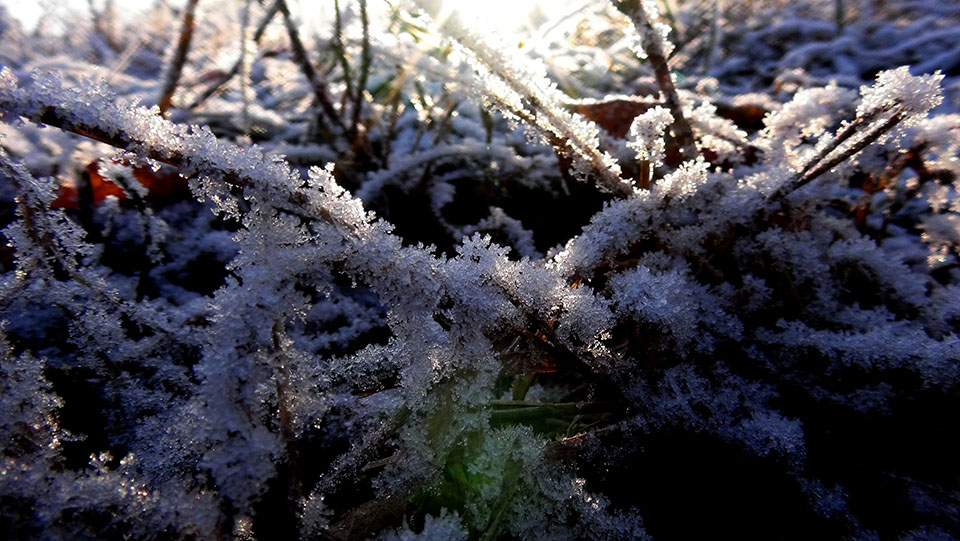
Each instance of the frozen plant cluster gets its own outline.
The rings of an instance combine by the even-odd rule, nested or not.
[[[186,2],[179,12],[159,3],[145,37],[115,31],[96,10],[85,38],[24,32],[0,10],[0,264],[0,529],[15,539],[641,539],[738,538],[960,539],[960,448],[953,437],[960,408],[960,121],[952,95],[958,66],[930,39],[931,57],[918,68],[882,63],[853,46],[855,39],[900,33],[899,15],[912,11],[953,21],[937,35],[960,29],[960,12],[924,2],[775,2],[736,23],[731,4],[634,0],[589,3],[569,13],[540,13],[542,30],[519,48],[431,0],[376,6],[363,0],[335,2],[329,23],[310,36],[293,2]],[[825,43],[839,52],[837,77],[822,72]],[[815,20],[827,3],[836,17]]]

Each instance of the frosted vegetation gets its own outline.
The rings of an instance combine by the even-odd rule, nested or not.
[[[960,48],[960,5],[940,2],[883,0],[734,2],[628,0],[541,4],[526,36],[498,36],[436,2],[339,1],[328,21],[307,25],[311,2],[192,0],[157,4],[151,12],[126,23],[100,4],[64,28],[51,16],[28,34],[0,7],[0,264],[0,526],[5,537],[56,539],[697,539],[955,539],[960,537],[960,389]]]

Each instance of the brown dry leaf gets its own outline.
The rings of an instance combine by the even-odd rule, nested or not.
[[[627,98],[617,98],[604,101],[578,103],[573,107],[573,111],[596,123],[613,136],[619,138],[625,138],[635,117],[658,104],[653,102]]]

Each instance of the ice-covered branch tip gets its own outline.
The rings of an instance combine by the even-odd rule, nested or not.
[[[627,146],[636,151],[638,160],[650,162],[654,166],[661,165],[665,156],[665,143],[663,139],[664,132],[673,120],[668,110],[662,107],[657,106],[636,117],[631,124]]]
[[[690,160],[698,155],[692,129],[683,112],[667,61],[664,37],[651,20],[657,13],[655,3],[649,0],[615,0],[615,6],[631,20],[639,33],[643,56],[646,56],[654,70],[657,84],[660,90],[663,101],[673,116],[672,132],[679,147],[684,160]]]
[[[649,182],[652,177],[652,170],[664,162],[666,147],[664,139],[664,132],[673,121],[671,113],[665,108],[657,106],[636,117],[631,124],[627,146],[636,151],[636,157],[642,168],[639,174],[640,185],[645,188],[649,186]]]
[[[940,88],[944,75],[939,71],[928,75],[912,76],[907,65],[891,70],[882,71],[877,75],[875,85],[861,87],[862,100],[857,111],[858,117],[865,116],[872,110],[888,110],[895,106],[900,107],[907,115],[905,122],[909,124],[923,117],[942,102],[942,94]]]
[[[823,174],[856,155],[872,143],[884,140],[892,130],[912,125],[924,118],[931,110],[942,102],[940,84],[944,76],[939,71],[931,75],[912,76],[907,66],[891,70],[883,71],[878,74],[874,85],[861,87],[861,99],[855,120],[845,124],[837,134],[828,140],[824,146],[798,170],[793,180],[784,184],[770,196],[769,200],[774,201],[811,182]]]

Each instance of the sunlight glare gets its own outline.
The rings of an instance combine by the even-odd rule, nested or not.
[[[483,30],[493,30],[505,37],[531,31],[537,26],[538,20],[537,14],[542,13],[540,0],[444,0],[444,9],[451,9],[457,12],[468,25],[471,21],[483,25]]]

